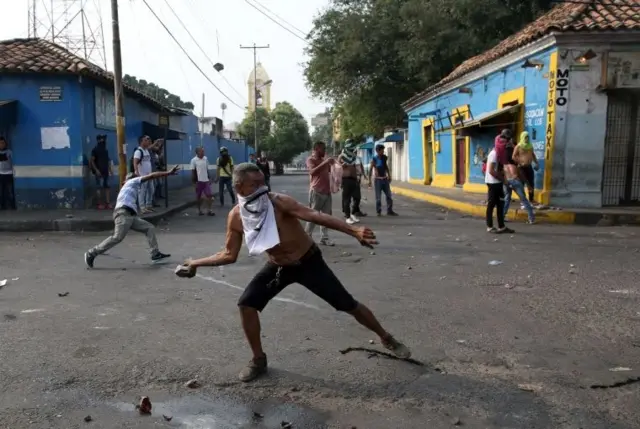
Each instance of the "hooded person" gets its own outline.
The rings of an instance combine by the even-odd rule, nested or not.
[[[351,212],[351,208],[352,200],[355,204],[359,188],[357,166],[357,146],[353,140],[347,139],[337,161],[342,168],[342,180],[341,184],[342,190],[342,208],[347,223],[352,224],[357,223],[361,220],[355,214]]]
[[[96,137],[96,145],[92,150],[89,163],[91,170],[94,175],[96,183],[96,196],[98,209],[113,209],[111,203],[110,186],[109,179],[113,174],[111,162],[107,147],[107,135],[101,134]]]

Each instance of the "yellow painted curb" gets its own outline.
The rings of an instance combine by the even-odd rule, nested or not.
[[[396,194],[430,203],[456,211],[478,217],[485,217],[486,213],[486,207],[482,205],[474,204],[440,196],[396,186],[392,186],[392,192]],[[576,216],[574,212],[558,211],[536,210],[536,222],[544,223],[563,224],[574,224]],[[507,220],[520,220],[527,221],[527,216],[526,211],[517,209],[518,210],[510,210],[507,216]]]

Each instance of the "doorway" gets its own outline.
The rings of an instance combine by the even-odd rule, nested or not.
[[[466,138],[456,136],[456,149],[455,153],[456,177],[456,185],[461,186],[465,184],[466,180]]]
[[[433,176],[433,125],[430,125],[423,127],[423,134],[424,132],[423,140],[424,142],[423,151],[425,170],[424,176],[425,184],[431,184]]]
[[[605,137],[602,185],[602,206],[640,205],[640,96],[634,92],[611,92],[608,98],[607,121],[607,129]]]

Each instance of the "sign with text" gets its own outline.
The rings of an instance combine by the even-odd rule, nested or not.
[[[39,91],[40,101],[47,102],[57,102],[62,101],[62,96],[63,92],[61,86],[41,86]]]

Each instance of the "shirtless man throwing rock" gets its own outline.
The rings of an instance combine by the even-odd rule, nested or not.
[[[411,354],[408,348],[396,339],[381,326],[369,308],[354,299],[324,261],[320,250],[301,225],[301,220],[324,226],[352,236],[364,246],[371,247],[377,243],[374,233],[366,227],[354,227],[339,219],[308,208],[287,195],[269,193],[265,183],[264,175],[255,164],[243,163],[234,168],[233,182],[240,203],[228,214],[226,242],[224,249],[211,257],[185,261],[186,277],[193,277],[199,267],[214,267],[235,263],[242,245],[243,236],[251,255],[267,252],[268,261],[248,285],[238,302],[243,329],[254,356],[249,364],[238,376],[242,382],[251,381],[267,372],[267,358],[261,343],[259,314],[271,299],[292,283],[299,283],[324,300],[337,310],[349,313],[361,324],[378,335],[384,347],[399,357],[408,358]]]

